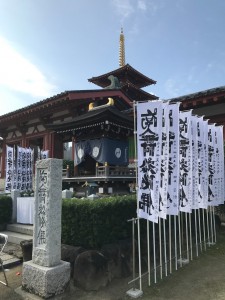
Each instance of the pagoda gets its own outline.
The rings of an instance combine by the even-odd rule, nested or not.
[[[107,89],[111,89],[116,88],[120,89],[129,97],[131,101],[141,101],[154,100],[158,99],[158,97],[147,92],[141,89],[143,88],[156,83],[156,81],[146,76],[135,69],[130,65],[125,63],[125,40],[123,32],[123,29],[121,29],[120,38],[119,61],[119,68],[99,76],[88,79],[88,81],[97,85],[102,88]]]

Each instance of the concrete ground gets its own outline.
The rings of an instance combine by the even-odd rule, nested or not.
[[[146,282],[143,283],[143,295],[141,299],[146,300],[162,300],[166,299],[181,300],[193,299],[198,300],[225,300],[225,228],[223,227],[217,235],[217,244],[207,248],[207,251],[202,252],[197,259],[195,258],[188,264],[169,275],[159,282],[148,287]],[[131,298],[126,295],[126,291],[131,288],[127,283],[131,278],[125,278],[127,279],[113,280],[109,286],[97,292],[85,292],[73,286],[72,281],[70,286],[64,294],[54,299],[67,300],[73,299],[80,300],[126,300]],[[9,283],[9,287],[0,284],[0,300],[38,299],[35,295],[35,297],[24,294],[22,295],[17,293],[18,289],[21,285],[22,275],[22,263],[8,268],[7,275]],[[0,270],[0,280],[3,280],[3,274]]]

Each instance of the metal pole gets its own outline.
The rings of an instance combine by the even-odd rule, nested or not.
[[[135,272],[136,274],[135,269],[135,220],[133,217],[132,222],[132,236],[133,252],[133,280],[134,278],[135,279]],[[136,288],[135,280],[134,281],[133,284],[133,290],[137,289]]]
[[[189,213],[189,226],[190,240],[190,254],[191,260],[193,260],[193,256],[192,245],[192,227],[191,220],[192,222],[191,217],[191,213]]]
[[[139,263],[139,286],[141,292],[142,290],[142,283],[141,268],[141,254],[140,239],[140,221],[138,217],[137,221],[138,229],[138,247]]]
[[[161,237],[162,239],[161,234],[161,218],[159,218],[159,225],[158,223],[159,229],[159,246],[160,262],[160,277],[162,280],[162,244]]]
[[[206,210],[202,209],[202,213],[203,225],[203,234],[204,246],[205,252],[206,250],[206,240],[205,225],[205,211]]]
[[[216,244],[216,229],[215,216],[215,207],[214,206],[212,207],[213,211],[212,214],[213,212],[213,217],[214,231],[214,239]]]
[[[208,209],[210,208],[207,208],[207,225],[208,239],[208,244],[210,247],[210,239],[209,226],[209,215],[208,217],[209,212]]]
[[[188,229],[187,214],[187,212],[185,212],[185,219],[186,233],[186,244],[187,258],[189,262],[189,244]]]
[[[175,253],[175,270],[179,269],[177,267],[177,232],[175,231],[177,231],[176,227],[177,229],[176,222],[176,216],[174,216],[174,239]]]
[[[164,252],[165,268],[165,276],[166,276],[168,275],[167,270],[167,249],[166,234],[165,219],[163,219],[163,224],[164,240]]]
[[[198,210],[198,219],[199,231],[199,235],[200,247],[201,253],[202,251],[202,241],[201,234],[202,236],[201,231],[201,221],[200,214],[200,210]]]
[[[178,224],[179,238],[179,249],[180,263],[181,268],[182,266],[182,250],[181,235],[181,231],[180,216],[180,212],[178,215]]]
[[[151,268],[150,255],[150,242],[149,235],[150,237],[149,226],[149,220],[147,220],[147,240],[148,256],[148,284],[150,287],[151,283],[151,275],[150,273],[151,271],[150,266]]]
[[[170,269],[170,273],[172,273],[172,251],[171,236],[171,215],[169,215],[169,255]]]
[[[211,238],[212,244],[214,244],[214,240],[213,227],[212,212],[212,206],[210,206],[210,220],[211,234]]]
[[[197,221],[196,214],[197,214],[196,210],[194,210],[195,222],[195,234],[196,248],[196,255],[198,258],[198,234],[197,231],[198,233],[197,226]]]
[[[156,274],[157,276],[156,269],[156,256],[155,241],[155,224],[153,221],[153,251],[154,267],[154,282],[157,283],[157,279]]]

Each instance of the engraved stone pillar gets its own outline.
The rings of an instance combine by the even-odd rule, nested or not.
[[[62,160],[50,158],[36,162],[35,198],[34,230],[33,239],[33,248],[32,261],[24,262],[23,267],[22,288],[29,292],[40,296],[45,299],[64,292],[64,291],[70,280],[70,264],[67,262],[61,261],[61,218],[62,196]]]

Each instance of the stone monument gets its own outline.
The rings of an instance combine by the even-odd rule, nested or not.
[[[23,266],[22,283],[22,289],[30,293],[35,294],[45,299],[63,293],[69,282],[70,278],[70,263],[61,260],[61,220],[62,198],[62,159],[49,159],[41,160],[36,163],[35,194],[35,200],[33,246],[32,261],[24,262]]]

